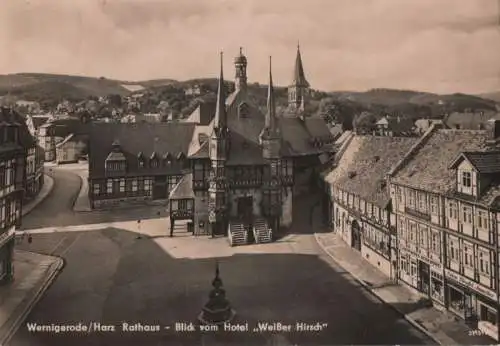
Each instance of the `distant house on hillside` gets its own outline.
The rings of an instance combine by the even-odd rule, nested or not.
[[[443,120],[446,126],[452,129],[470,129],[472,130],[485,129],[488,120],[493,119],[500,119],[500,113],[495,111],[488,111],[474,112],[470,111],[468,112],[455,112],[450,114],[446,116]]]
[[[39,112],[41,108],[39,103],[35,101],[31,101],[19,100],[15,102],[15,107],[28,113],[34,113]]]
[[[412,120],[398,116],[387,115],[376,122],[375,126],[375,130],[376,134],[383,136],[395,136],[408,135],[412,133],[414,124]]]
[[[185,95],[190,96],[196,96],[201,95],[202,91],[200,85],[195,85],[191,87],[189,87],[186,89],[185,90]]]
[[[415,121],[415,125],[414,127],[415,133],[420,135],[426,132],[432,125],[437,124],[442,124],[443,122],[442,120],[436,119],[419,119]]]
[[[130,114],[126,115],[120,119],[121,124],[122,123],[141,123],[145,122],[150,123],[158,123],[162,122],[162,115],[158,113],[146,113],[144,114]]]

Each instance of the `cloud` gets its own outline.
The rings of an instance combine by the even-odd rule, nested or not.
[[[27,72],[51,72],[81,74],[133,80],[156,78],[185,79],[217,75],[218,51],[224,50],[226,58],[225,72],[228,77],[232,75],[231,58],[242,44],[249,59],[249,80],[266,82],[268,55],[273,55],[273,71],[277,84],[287,84],[291,79],[296,43],[300,40],[308,79],[315,88],[332,90],[345,89],[365,89],[375,87],[409,88],[441,92],[480,92],[500,89],[500,31],[497,0],[310,0],[306,2],[282,0],[71,0],[4,0],[0,17],[0,73]]]

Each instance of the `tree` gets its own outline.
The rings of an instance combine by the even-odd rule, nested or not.
[[[376,116],[372,113],[367,111],[363,111],[363,112],[357,115],[354,119],[353,124],[355,128],[365,129],[369,129],[373,127],[375,124],[377,120]]]

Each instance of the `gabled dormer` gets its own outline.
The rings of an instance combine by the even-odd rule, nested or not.
[[[150,157],[149,164],[150,164],[150,168],[158,168],[160,165],[160,161],[157,153],[155,152],[154,151]]]
[[[172,163],[172,155],[168,152],[164,154],[162,158],[163,158],[164,167],[165,166],[170,166]]]
[[[488,188],[492,181],[497,177],[500,172],[500,151],[490,151],[486,152],[463,152],[459,154],[455,160],[454,159],[448,168],[455,170],[456,174],[456,184],[457,192],[473,196],[478,198],[485,189]]]
[[[126,158],[123,152],[120,144],[118,140],[115,140],[112,144],[112,148],[106,159],[105,164],[105,168],[107,173],[125,173],[127,166]]]
[[[141,152],[139,152],[137,156],[137,163],[139,168],[144,168],[146,163],[146,159],[143,153]]]

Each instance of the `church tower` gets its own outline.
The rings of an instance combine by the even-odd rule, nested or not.
[[[281,150],[282,138],[276,115],[276,111],[273,82],[272,77],[271,56],[270,58],[267,108],[267,112],[265,118],[265,125],[260,135],[263,152],[263,158],[267,161],[268,167],[266,167],[264,175],[263,200],[263,204],[262,211],[263,215],[267,217],[269,223],[274,232],[277,232],[279,228],[279,222],[281,214]]]
[[[218,89],[216,109],[214,120],[213,130],[209,140],[209,156],[212,164],[209,182],[209,187],[208,191],[209,197],[208,207],[209,211],[209,220],[212,236],[217,235],[225,235],[227,228],[227,184],[225,174],[225,164],[227,159],[229,147],[229,130],[227,126],[227,115],[225,103],[226,96],[224,84],[223,71],[223,56],[221,52],[221,60],[220,75],[218,85]]]
[[[310,86],[307,80],[306,80],[302,62],[300,50],[300,46],[297,44],[297,52],[294,70],[293,80],[291,84],[288,89],[288,101],[289,109],[293,111],[303,111],[303,109],[307,103],[307,99],[309,92],[309,88]]]
[[[235,78],[235,90],[238,91],[238,90],[245,91],[247,90],[247,58],[243,55],[242,48],[241,46],[240,49],[239,56],[237,56],[234,60],[235,69],[236,73]]]

